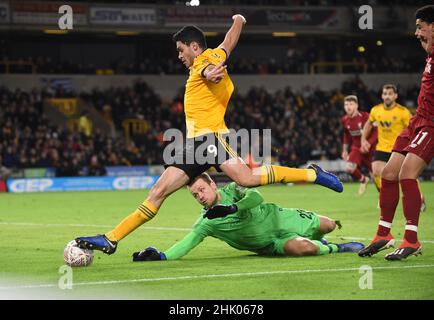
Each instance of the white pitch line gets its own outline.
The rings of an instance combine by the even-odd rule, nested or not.
[[[24,226],[47,227],[65,227],[96,228],[113,228],[113,225],[104,225],[82,224],[54,224],[32,223],[10,222],[0,222],[0,225]],[[189,228],[169,227],[156,227],[142,226],[141,229],[157,230],[170,231],[190,231],[193,229]]]
[[[156,278],[146,278],[138,279],[120,280],[74,283],[73,286],[90,286],[103,285],[118,284],[135,283],[152,282],[176,280],[188,280],[201,279],[218,278],[237,277],[254,276],[267,275],[286,274],[309,273],[333,272],[354,271],[359,271],[361,268],[339,268],[337,269],[322,269],[300,270],[283,270],[275,271],[253,272],[241,273],[219,274],[214,274],[191,276],[168,277]],[[41,284],[39,285],[34,285],[12,286],[0,287],[0,290],[25,289],[50,288],[58,287],[58,284]],[[373,270],[404,269],[425,268],[434,268],[434,265],[414,265],[410,266],[388,266],[372,267]]]
[[[32,223],[10,222],[0,222],[0,225],[6,225],[25,226],[48,227],[64,227],[97,228],[113,228],[113,225],[104,225],[82,224],[52,224]],[[138,229],[150,230],[173,231],[191,231],[191,228],[167,227],[157,227],[143,226]],[[373,238],[353,237],[347,236],[325,235],[325,238],[332,238],[346,240],[354,240],[369,241]],[[425,243],[434,244],[434,240],[420,240],[421,243]]]
[[[343,236],[329,235],[325,235],[324,239],[325,238],[333,238],[345,240],[355,240],[370,241],[373,239],[371,238],[355,237]],[[420,243],[425,243],[434,244],[434,240],[419,240]],[[398,240],[396,241],[400,242],[402,241]]]

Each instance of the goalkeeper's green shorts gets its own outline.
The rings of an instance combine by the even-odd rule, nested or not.
[[[279,217],[278,221],[279,231],[277,234],[275,239],[272,244],[257,252],[262,255],[285,255],[284,248],[285,243],[298,237],[306,238],[312,240],[318,240],[322,238],[323,234],[319,232],[320,220],[317,214],[313,212],[300,209],[279,208]]]

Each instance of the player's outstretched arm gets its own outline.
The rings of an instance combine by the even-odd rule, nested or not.
[[[344,123],[342,121],[342,125],[344,129],[343,139],[342,152],[341,156],[344,161],[347,161],[348,159],[348,148],[350,140],[350,134]]]
[[[161,252],[157,249],[153,247],[149,247],[142,251],[133,253],[133,261],[150,261],[171,260],[175,260],[180,258],[184,256],[201,242],[202,242],[205,237],[195,232],[190,232],[180,241],[174,244],[174,245],[164,252]]]
[[[222,48],[227,52],[227,58],[236,46],[237,44],[243,27],[246,23],[246,19],[241,15],[237,14],[232,17],[233,21],[233,23],[231,27],[226,34],[224,40],[219,46],[219,48]]]
[[[262,195],[257,189],[253,188],[248,188],[245,192],[244,197],[240,199],[240,200],[236,202],[239,212],[240,211],[251,209],[261,204],[264,200],[263,196]]]
[[[368,120],[365,124],[362,130],[361,141],[361,151],[365,153],[368,152],[371,146],[371,144],[368,140],[368,137],[370,137],[373,127],[372,123]]]

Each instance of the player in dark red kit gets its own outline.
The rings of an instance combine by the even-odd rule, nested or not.
[[[366,190],[367,185],[370,178],[362,174],[361,170],[362,166],[366,167],[370,174],[372,175],[372,169],[371,164],[377,138],[377,134],[376,130],[371,133],[368,140],[372,147],[368,152],[362,152],[361,147],[361,143],[362,129],[369,118],[369,114],[358,110],[358,100],[356,96],[352,95],[345,97],[344,104],[346,115],[342,117],[341,122],[344,129],[343,146],[342,157],[347,163],[346,170],[355,180],[360,182],[359,195],[362,195]],[[349,146],[351,142],[351,150],[349,153]]]
[[[420,8],[416,12],[416,30],[415,35],[428,55],[422,79],[420,93],[418,99],[418,107],[416,115],[412,118],[408,126],[397,139],[394,145],[392,154],[382,173],[382,185],[380,193],[380,200],[381,216],[376,236],[369,246],[359,252],[360,257],[371,256],[381,250],[394,246],[394,239],[390,231],[396,208],[399,201],[399,186],[401,186],[402,194],[403,209],[406,220],[404,239],[399,248],[384,257],[388,260],[400,260],[412,255],[417,255],[421,253],[421,246],[418,240],[418,227],[421,204],[421,194],[416,180],[433,158],[434,154],[434,30],[434,4]]]

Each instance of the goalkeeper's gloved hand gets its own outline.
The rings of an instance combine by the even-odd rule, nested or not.
[[[167,260],[167,259],[164,253],[153,247],[148,247],[142,251],[133,253],[133,261],[150,261]]]
[[[221,217],[224,217],[230,214],[232,214],[238,211],[238,208],[236,204],[228,205],[223,205],[217,204],[212,207],[206,211],[206,212],[203,216],[204,218],[213,219]]]

